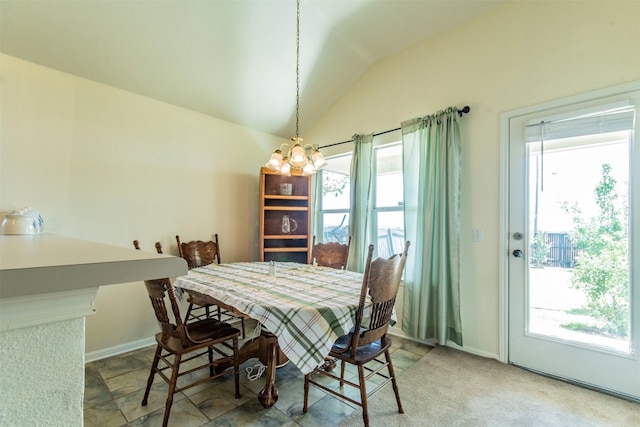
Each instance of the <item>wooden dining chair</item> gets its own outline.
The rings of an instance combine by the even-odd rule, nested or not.
[[[347,243],[343,244],[336,242],[320,243],[316,243],[316,235],[313,236],[312,251],[312,262],[319,266],[325,266],[338,269],[346,269],[351,239],[350,236]]]
[[[199,241],[181,242],[179,235],[176,235],[176,239],[180,256],[186,260],[189,269],[200,267],[214,263],[221,264],[218,234],[215,233],[213,241]],[[239,319],[241,323],[242,337],[245,338],[245,330],[244,317],[234,314],[195,295],[189,294],[187,300],[189,304],[186,314],[185,322],[205,319],[213,316],[220,321],[224,320]]]
[[[157,345],[141,406],[146,406],[155,375],[156,373],[169,385],[162,427],[167,426],[173,401],[174,394],[215,379],[227,374],[230,369],[216,369],[217,365],[232,366],[235,388],[235,399],[240,398],[239,377],[238,342],[240,331],[226,323],[210,318],[193,322],[188,324],[183,323],[174,288],[169,278],[144,281],[161,331],[155,337]],[[208,375],[194,378],[193,373],[208,367]],[[167,294],[172,311],[174,322],[170,318],[165,301]],[[178,380],[184,377],[189,382],[178,387]],[[189,362],[187,369],[181,372],[181,364]],[[208,354],[208,360],[204,363],[201,356]],[[170,373],[164,374],[168,368]]]
[[[308,411],[309,386],[313,385],[322,390],[361,407],[365,426],[369,426],[368,407],[368,398],[388,383],[391,382],[395,395],[399,413],[404,413],[401,403],[397,382],[390,354],[391,338],[387,335],[398,290],[401,281],[409,245],[407,240],[403,253],[394,255],[388,259],[377,258],[372,262],[373,245],[369,246],[359,304],[355,319],[355,326],[349,334],[339,337],[335,342],[328,356],[339,360],[341,365],[339,377],[321,365],[305,376],[303,413]],[[356,366],[358,373],[357,383],[345,379],[345,363]],[[330,388],[325,381],[316,381],[315,375],[329,377],[339,382],[340,388]],[[359,389],[360,395],[359,401],[347,395],[344,391],[344,384]],[[367,321],[363,320],[367,304],[367,292],[370,299],[371,305]],[[367,391],[366,382],[374,378],[378,379],[372,391]],[[386,366],[388,374],[383,371]]]

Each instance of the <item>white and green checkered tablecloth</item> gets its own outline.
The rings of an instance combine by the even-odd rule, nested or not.
[[[324,361],[336,339],[353,328],[363,277],[361,273],[296,263],[277,263],[275,276],[269,275],[269,264],[260,262],[244,263],[214,264],[190,270],[187,275],[176,278],[174,286],[187,290],[192,290],[209,296],[246,314],[259,322],[277,337],[281,351],[304,373],[308,373]]]

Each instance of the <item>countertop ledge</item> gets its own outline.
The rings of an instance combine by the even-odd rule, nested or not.
[[[183,258],[81,240],[47,233],[35,235],[0,235],[0,298],[6,298],[90,288],[98,286],[138,281],[163,277],[174,277],[187,274],[187,264]]]

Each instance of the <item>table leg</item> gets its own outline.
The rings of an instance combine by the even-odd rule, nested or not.
[[[270,337],[260,337],[266,348],[267,358],[267,360],[261,362],[266,365],[266,381],[264,389],[259,392],[258,399],[263,406],[263,407],[268,408],[274,405],[278,399],[278,391],[275,382],[276,369],[278,346],[277,340],[275,336],[271,335]],[[265,354],[262,350],[261,353]]]
[[[266,408],[273,406],[278,399],[278,392],[275,383],[276,371],[276,367],[285,363],[287,360],[286,356],[280,351],[276,336],[267,331],[263,330],[260,336],[244,343],[238,351],[239,365],[252,358],[258,358],[262,364],[266,366],[266,379],[264,388],[258,393],[258,399],[262,405]],[[229,368],[231,364],[227,362],[214,365],[214,368],[217,373]]]

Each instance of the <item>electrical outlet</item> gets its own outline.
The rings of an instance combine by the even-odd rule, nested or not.
[[[482,229],[476,228],[474,228],[472,232],[472,238],[473,242],[481,242],[482,240]]]

